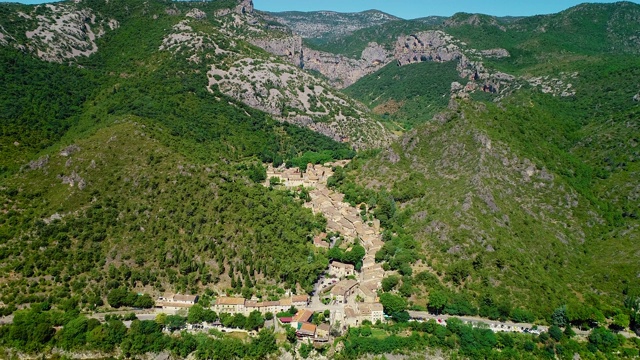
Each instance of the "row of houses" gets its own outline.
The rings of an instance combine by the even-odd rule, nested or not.
[[[330,325],[325,323],[318,325],[311,323],[314,312],[307,309],[301,309],[291,318],[281,318],[280,321],[284,324],[288,324],[296,330],[296,336],[300,339],[308,339],[317,342],[327,342],[329,339]]]
[[[322,181],[326,181],[327,178],[333,175],[333,172],[330,167],[321,166],[321,165],[308,164],[306,171],[302,172],[297,168],[287,168],[283,166],[274,169],[270,164],[267,170],[267,183],[272,177],[276,177],[280,179],[282,184],[287,187],[297,187],[301,186],[308,187],[313,187]]]
[[[357,303],[353,306],[349,305],[345,306],[345,325],[352,326],[357,326],[361,325],[363,321],[368,320],[375,324],[377,321],[384,322],[384,314],[383,307],[380,303],[374,302],[371,303],[367,302],[363,303]]]
[[[304,307],[308,306],[310,299],[308,295],[297,295],[289,298],[282,299],[277,301],[261,301],[263,302],[249,300],[239,297],[218,297],[211,309],[219,313],[237,314],[238,313],[247,315],[256,310],[263,314],[270,312],[274,314],[286,311],[292,307]]]
[[[198,301],[199,297],[198,295],[169,294],[158,298],[158,301],[156,301],[156,307],[158,307],[167,310],[173,310],[173,311],[191,307]]]

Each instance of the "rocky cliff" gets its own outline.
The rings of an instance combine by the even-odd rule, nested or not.
[[[221,24],[213,31],[200,31],[205,14],[193,8],[177,22],[165,37],[159,50],[169,51],[194,63],[207,65],[208,90],[215,93],[219,91],[248,105],[271,114],[277,119],[306,127],[340,141],[349,142],[356,148],[376,147],[387,142],[392,136],[382,125],[373,120],[367,108],[335,90],[332,85],[303,70],[307,62],[320,57],[334,66],[333,73],[327,72],[327,78],[333,83],[340,85],[350,80],[341,78],[354,72],[344,68],[352,64],[341,65],[333,59],[328,60],[319,54],[307,54],[300,37],[278,29],[272,29],[265,25],[261,18],[251,11],[250,2],[245,6],[236,7],[234,11],[217,11],[214,19]],[[380,56],[372,49],[365,56],[372,64]],[[248,46],[243,40],[264,49],[267,53]],[[364,65],[353,64],[370,73],[376,68],[368,68]]]
[[[377,43],[369,43],[368,47],[363,51],[360,59],[352,59],[345,56],[332,54],[306,48],[303,49],[303,68],[310,70],[314,70],[319,72],[330,80],[333,85],[339,88],[344,88],[351,85],[361,78],[378,70],[393,60],[393,58],[389,52]]]
[[[391,21],[401,20],[394,16],[378,11],[372,10],[358,13],[339,13],[330,11],[308,12],[296,12],[264,13],[264,16],[271,21],[275,21],[284,25],[291,29],[293,33],[304,38],[333,38],[350,34],[361,29],[381,25]]]
[[[370,43],[367,48],[363,51],[360,59],[353,59],[348,57],[315,50],[303,45],[302,37],[290,33],[284,36],[270,37],[248,37],[248,41],[270,53],[284,58],[289,62],[303,69],[316,71],[323,75],[335,88],[344,88],[350,86],[362,77],[376,71],[393,60],[392,54],[377,43]]]
[[[26,12],[19,11],[7,14],[5,18],[0,19],[0,45],[12,46],[18,49],[29,51],[43,60],[53,62],[60,62],[82,56],[88,56],[98,51],[98,47],[95,41],[107,32],[119,28],[119,23],[114,19],[110,19],[87,8],[82,8],[66,3],[37,5]],[[11,33],[5,28],[18,29]],[[6,27],[2,23],[12,25]]]

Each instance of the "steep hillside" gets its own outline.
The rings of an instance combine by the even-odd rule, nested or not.
[[[4,279],[2,301],[6,304],[38,301],[53,293],[56,301],[78,294],[88,306],[88,297],[101,298],[111,289],[123,286],[135,288],[148,293],[161,293],[167,290],[186,292],[196,291],[204,284],[223,290],[232,284],[240,290],[244,284],[253,292],[265,285],[275,285],[282,281],[293,287],[297,284],[308,287],[316,276],[327,264],[326,258],[318,254],[317,262],[309,263],[308,272],[297,265],[294,273],[285,264],[306,263],[308,255],[313,252],[308,236],[322,229],[324,223],[283,193],[268,190],[241,177],[246,165],[230,166],[213,162],[201,163],[164,145],[168,130],[148,120],[128,117],[114,117],[113,124],[84,139],[62,148],[33,162],[19,174],[3,182],[2,201],[2,271]],[[27,292],[22,286],[41,279],[45,280]],[[291,247],[302,257],[296,260]],[[283,219],[298,218],[295,223]],[[278,247],[284,251],[279,258]],[[236,286],[236,275],[241,284]]]
[[[296,34],[305,39],[313,39],[312,42],[321,42],[344,36],[349,35],[355,31],[365,28],[378,26],[391,21],[401,20],[399,18],[376,10],[371,10],[357,13],[338,13],[329,11],[307,12],[293,12],[265,13],[269,19],[287,26]]]
[[[541,317],[566,302],[575,308],[592,306],[605,313],[621,308],[626,295],[640,290],[638,256],[638,182],[637,119],[640,104],[633,100],[638,85],[633,83],[638,63],[634,56],[565,65],[584,74],[573,80],[575,95],[564,97],[542,92],[539,88],[521,89],[495,103],[469,100],[451,100],[450,109],[405,135],[401,140],[375,157],[354,162],[349,172],[356,184],[391,195],[397,210],[385,214],[394,226],[417,240],[425,257],[414,268],[414,272],[427,271],[448,285],[451,306],[460,306],[454,292],[470,295],[480,305],[484,295],[493,301],[534,310]],[[341,188],[357,202],[383,198],[350,185]],[[416,289],[414,300],[418,305],[428,300]],[[605,93],[592,90],[617,84]],[[431,98],[421,103],[436,106],[438,101]]]
[[[353,47],[342,47],[342,53],[363,44],[360,40],[378,32],[390,40],[379,42],[392,51],[397,61],[353,84],[346,92],[407,131],[401,139],[382,152],[363,154],[348,167],[346,177],[335,182],[353,203],[366,202],[378,218],[398,234],[376,258],[406,277],[395,290],[412,299],[416,305],[428,305],[430,293],[439,290],[447,294],[447,312],[488,315],[502,305],[504,317],[517,307],[533,310],[538,317],[546,317],[557,307],[566,303],[575,314],[574,324],[585,324],[579,309],[592,307],[592,314],[611,316],[622,309],[627,296],[640,290],[638,258],[638,185],[637,151],[639,98],[637,45],[633,42],[637,21],[633,21],[640,7],[630,3],[582,5],[554,15],[528,18],[506,19],[470,14],[458,14],[444,21],[439,30],[418,31],[416,23],[390,23],[338,39],[336,43],[353,41]],[[417,245],[422,250],[410,254]]]
[[[118,25],[95,37],[94,53],[76,52],[77,42],[39,44],[18,35],[51,23],[58,13],[41,12],[51,8],[1,4],[3,14],[22,12],[30,16],[2,17],[3,33],[13,37],[0,50],[3,60],[1,77],[8,91],[2,91],[2,132],[0,238],[1,301],[8,307],[46,300],[56,304],[72,297],[89,309],[103,303],[109,290],[122,287],[157,295],[165,291],[198,292],[205,286],[220,292],[229,289],[247,295],[276,296],[276,289],[307,293],[321,270],[327,266],[327,258],[312,247],[312,235],[325,229],[325,220],[302,208],[296,193],[265,189],[260,183],[266,175],[262,162],[292,162],[304,155],[319,153],[334,159],[350,158],[354,153],[350,144],[332,139],[354,139],[354,145],[363,147],[384,142],[386,130],[377,124],[368,125],[368,110],[317,79],[242,40],[240,33],[250,27],[246,6],[233,1],[198,4],[127,1],[60,3],[55,8],[96,15],[96,25],[105,13]],[[291,111],[323,112],[324,119],[312,113],[304,124],[332,137],[283,121],[243,103],[261,107],[214,81],[214,71],[224,71],[258,92],[265,86],[288,97],[280,100]],[[268,83],[266,78],[258,85],[231,70],[244,68],[243,57],[262,62],[266,69],[281,68],[282,83]],[[69,27],[88,29],[92,16],[79,19],[85,24],[64,22]],[[75,33],[66,27],[52,39]],[[346,122],[351,116],[361,121],[355,125]],[[306,92],[304,105],[297,97]],[[277,76],[267,70],[264,76]]]

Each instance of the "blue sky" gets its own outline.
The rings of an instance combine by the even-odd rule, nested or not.
[[[290,10],[305,11],[328,10],[343,12],[354,12],[372,9],[380,10],[402,18],[408,19],[432,15],[449,16],[457,12],[481,13],[498,16],[520,16],[555,13],[586,1],[572,0],[324,0],[320,1],[312,0],[253,0],[256,8],[260,10],[271,11],[285,11]],[[616,0],[591,0],[587,2],[612,3]],[[635,0],[634,3],[640,3],[640,0]]]
[[[331,10],[341,12],[355,12],[373,9],[380,10],[402,18],[409,19],[431,15],[450,16],[457,12],[481,13],[498,16],[522,16],[555,13],[586,1],[574,0],[324,0],[320,1],[314,0],[254,0],[255,7],[260,10],[271,11],[286,11],[290,10],[303,11]],[[54,1],[30,0],[11,0],[10,2],[19,2],[29,4],[34,4]],[[612,3],[617,0],[585,0],[589,2]],[[631,2],[640,3],[640,0],[632,0]],[[0,2],[8,2],[7,0],[0,0]]]

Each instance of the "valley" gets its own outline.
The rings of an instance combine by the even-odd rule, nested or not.
[[[347,14],[330,11],[273,13],[254,8],[252,0],[216,0],[196,3],[165,0],[79,0],[37,5],[0,3],[0,203],[0,358],[104,357],[181,359],[416,358],[592,359],[640,357],[640,189],[640,40],[640,5],[633,2],[581,4],[555,14],[517,17],[461,13],[406,20],[375,10]]]

